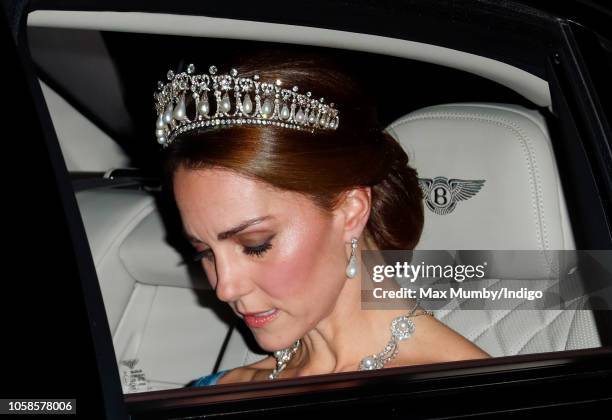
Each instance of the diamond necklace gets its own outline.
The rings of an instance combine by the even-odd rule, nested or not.
[[[397,355],[399,351],[399,342],[408,339],[414,334],[415,328],[414,322],[409,318],[424,315],[429,315],[433,316],[433,312],[425,310],[421,313],[415,314],[414,313],[418,305],[418,299],[408,315],[405,315],[394,318],[391,323],[391,338],[383,350],[377,354],[368,355],[362,359],[359,365],[359,370],[369,370],[380,369]],[[273,352],[276,359],[276,368],[269,374],[269,379],[277,379],[278,375],[284,370],[301,345],[301,340],[298,339],[288,348]]]

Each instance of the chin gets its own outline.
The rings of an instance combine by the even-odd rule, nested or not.
[[[269,334],[258,334],[254,333],[255,338],[260,347],[265,351],[270,353],[290,347],[297,339],[298,337],[285,336],[276,338],[271,337]]]

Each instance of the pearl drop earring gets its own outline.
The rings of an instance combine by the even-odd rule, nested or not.
[[[356,237],[353,237],[351,241],[351,255],[346,270],[346,276],[349,278],[353,278],[357,275],[358,267],[356,255],[356,251],[358,240]]]

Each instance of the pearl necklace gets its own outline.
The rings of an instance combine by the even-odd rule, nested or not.
[[[359,365],[359,370],[369,370],[380,369],[397,355],[399,351],[399,342],[408,339],[414,334],[415,328],[414,322],[409,318],[424,315],[429,315],[433,316],[433,312],[424,310],[420,314],[413,315],[418,305],[418,300],[414,307],[409,314],[394,318],[391,323],[391,338],[383,350],[377,354],[368,355],[362,359]],[[301,340],[298,339],[288,348],[273,352],[276,359],[276,367],[269,376],[269,379],[277,379],[279,374],[284,370],[301,345]]]

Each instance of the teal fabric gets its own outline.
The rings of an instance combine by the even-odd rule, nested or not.
[[[227,372],[229,371],[229,369],[227,370],[223,370],[213,374],[208,375],[201,377],[194,382],[191,386],[194,387],[198,387],[212,385],[217,384],[218,380]]]

